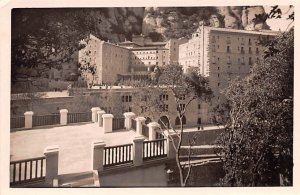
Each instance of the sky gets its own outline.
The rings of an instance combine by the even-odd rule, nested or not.
[[[272,30],[277,31],[279,30],[284,31],[288,29],[286,28],[291,28],[293,26],[293,22],[291,25],[290,23],[293,21],[285,19],[294,11],[293,7],[292,9],[289,9],[289,6],[279,6],[282,12],[282,18],[274,19],[269,19],[267,20],[267,24],[269,25]],[[269,13],[272,8],[269,6],[264,6],[265,12],[268,13]],[[288,25],[290,24],[290,26]]]

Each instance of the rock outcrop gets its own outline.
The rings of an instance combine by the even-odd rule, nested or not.
[[[165,7],[161,8],[153,7],[149,7],[145,8],[145,9],[142,27],[142,33],[147,36],[149,33],[154,32],[161,33],[165,38],[172,37],[189,36],[187,35],[194,31],[199,22],[203,20],[206,25],[217,27],[237,29],[254,30],[269,29],[268,25],[264,21],[260,21],[256,19],[255,15],[265,14],[263,6],[255,6],[251,7],[247,6],[228,6],[224,7],[208,7],[172,8]]]
[[[91,14],[95,24],[96,36],[104,40],[109,40],[114,43],[126,40],[131,40],[132,34],[140,34],[157,36],[158,33],[164,40],[171,37],[189,37],[198,27],[200,21],[204,21],[205,25],[223,28],[243,29],[250,30],[268,29],[268,27],[264,21],[255,20],[255,14],[265,14],[264,8],[261,6],[246,7],[238,6],[227,6],[225,7],[148,7],[144,8],[140,7],[128,7],[108,8],[92,9]]]

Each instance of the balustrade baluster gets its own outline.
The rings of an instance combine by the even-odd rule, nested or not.
[[[41,165],[40,172],[41,170],[40,177],[44,176],[43,175],[43,159],[41,159]]]
[[[27,161],[25,161],[25,171],[23,172],[25,172],[24,176],[24,180],[28,179],[27,178]]]
[[[19,163],[19,180],[17,181],[21,181],[21,167],[22,163]]]
[[[132,146],[129,146],[128,148],[129,152],[128,157],[128,161],[132,160],[131,159],[132,151]]]
[[[38,160],[36,160],[35,174],[35,178],[37,178],[38,168]]]
[[[32,161],[30,161],[30,179],[32,179]]]
[[[15,182],[16,176],[16,164],[14,162],[13,167],[13,182]]]

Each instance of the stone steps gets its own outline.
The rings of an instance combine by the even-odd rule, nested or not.
[[[95,185],[95,176],[93,171],[87,171],[89,172],[76,173],[61,175],[59,177],[58,182],[59,180],[58,185],[60,187],[97,187],[97,185]]]

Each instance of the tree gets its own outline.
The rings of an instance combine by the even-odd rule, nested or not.
[[[12,13],[12,26],[14,27],[12,33],[12,81],[17,81],[17,79],[26,78],[31,75],[24,75],[16,70],[20,67],[24,67],[42,72],[51,67],[55,67],[59,68],[59,65],[64,62],[69,61],[71,56],[79,47],[79,41],[87,37],[88,33],[92,31],[92,27],[90,18],[88,14],[85,10],[81,9],[76,10],[72,9],[14,9]]]
[[[136,96],[141,108],[140,112],[145,116],[145,112],[154,117],[161,124],[160,131],[161,132],[166,135],[172,140],[173,146],[176,152],[176,165],[178,169],[180,182],[181,186],[186,186],[192,167],[189,158],[187,163],[183,163],[180,157],[180,152],[182,144],[183,134],[184,129],[183,124],[184,116],[189,107],[190,103],[197,100],[208,101],[211,99],[212,93],[211,89],[209,88],[207,79],[200,75],[199,71],[195,69],[191,69],[186,73],[183,72],[182,66],[175,64],[171,64],[161,68],[159,76],[152,80],[145,86],[137,90]],[[175,129],[170,122],[170,120],[168,107],[165,101],[169,99],[175,102],[177,110],[176,113],[180,122],[179,129]],[[168,119],[167,123],[159,117],[162,112]],[[170,133],[174,133],[176,137],[176,141],[169,135]],[[192,145],[195,137],[190,140],[190,145]],[[170,93],[172,95],[165,96]]]
[[[267,44],[267,49],[264,59],[255,64],[250,75],[244,79],[237,79],[233,81],[225,92],[230,107],[228,120],[224,131],[218,139],[219,148],[217,153],[222,157],[224,165],[223,166],[226,174],[222,181],[222,185],[239,186],[268,186],[279,185],[279,176],[281,180],[281,185],[293,185],[293,85],[294,51],[294,29],[289,30],[291,31],[281,34]]]

